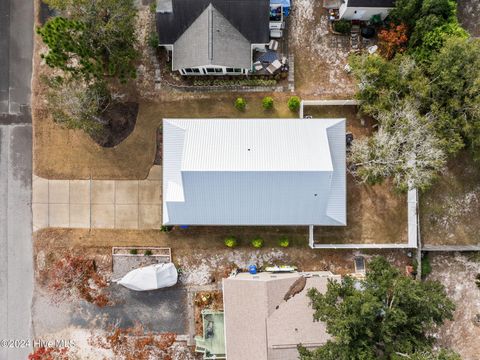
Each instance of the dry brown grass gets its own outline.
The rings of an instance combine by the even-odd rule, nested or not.
[[[396,194],[392,185],[388,182],[381,185],[371,186],[357,184],[350,175],[347,178],[347,226],[334,227],[332,226],[323,226],[315,227],[315,242],[326,244],[352,243],[363,244],[406,244],[408,240],[407,237],[407,198],[405,194]]]
[[[450,161],[445,171],[430,190],[420,196],[420,220],[423,245],[480,245],[480,227],[478,219],[480,212],[480,167],[465,150]]]

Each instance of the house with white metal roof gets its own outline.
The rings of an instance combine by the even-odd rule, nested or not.
[[[346,226],[346,162],[345,119],[163,119],[163,225],[308,225]]]

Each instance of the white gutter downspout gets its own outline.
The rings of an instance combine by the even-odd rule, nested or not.
[[[314,225],[309,225],[309,245],[313,250],[314,246]]]

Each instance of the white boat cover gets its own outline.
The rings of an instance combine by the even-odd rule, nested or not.
[[[122,285],[132,290],[141,291],[153,290],[172,286],[177,283],[178,275],[177,271],[173,263],[160,263],[132,270],[121,279],[117,283]]]

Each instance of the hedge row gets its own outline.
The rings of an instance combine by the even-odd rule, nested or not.
[[[197,79],[192,83],[196,86],[272,86],[276,85],[277,81],[273,79],[267,79],[269,80],[261,79],[249,79],[227,80],[223,80],[219,79],[215,80]]]

